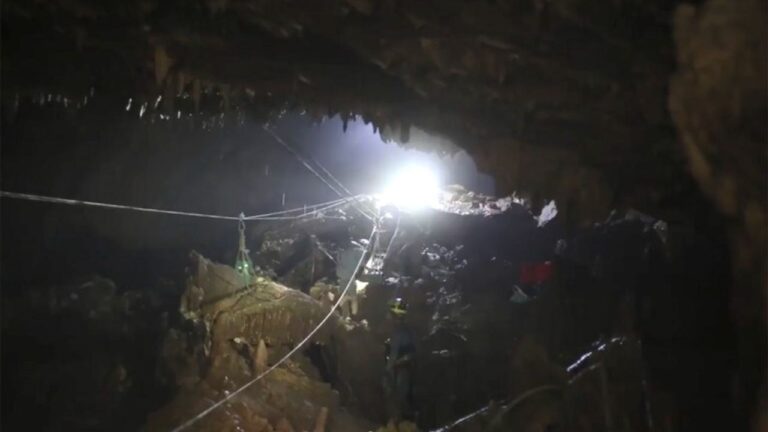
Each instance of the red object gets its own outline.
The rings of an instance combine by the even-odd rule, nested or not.
[[[532,263],[521,263],[520,274],[519,281],[523,284],[533,284],[546,282],[552,279],[554,273],[553,264],[549,260],[544,262]]]
[[[535,278],[535,268],[533,264],[529,263],[522,263],[520,269],[520,274],[519,279],[520,283],[525,284],[533,283],[532,282]]]

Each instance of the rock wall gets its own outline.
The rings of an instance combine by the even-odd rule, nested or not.
[[[677,50],[678,70],[672,78],[669,107],[677,126],[690,171],[702,189],[728,219],[733,279],[730,301],[731,314],[738,330],[740,350],[740,374],[738,380],[738,399],[743,415],[761,411],[766,399],[766,297],[768,282],[766,245],[768,241],[768,179],[766,168],[768,163],[766,119],[768,115],[766,76],[768,72],[766,20],[768,9],[764,0],[733,2],[712,0],[698,7],[690,6],[679,7],[675,16],[675,38]]]

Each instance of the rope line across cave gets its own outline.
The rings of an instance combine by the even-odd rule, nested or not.
[[[124,210],[130,210],[140,212],[174,215],[212,219],[240,221],[240,216],[229,216],[178,211],[108,203],[72,199],[6,191],[0,191],[0,197],[14,199],[70,205],[95,207]],[[309,217],[342,205],[356,198],[354,197],[345,197],[334,200],[302,207],[244,217],[242,220],[248,221],[255,220],[294,220]],[[290,215],[297,212],[301,214]]]
[[[332,185],[326,177],[313,167],[309,160],[297,151],[275,132],[266,125],[262,128],[280,145],[296,158],[298,162],[302,165],[335,193],[343,198],[351,198],[354,206],[359,212],[373,222],[375,219],[375,212],[362,206],[359,200],[360,195],[355,196],[351,194],[350,190],[345,186],[316,160],[313,160],[314,164],[328,176],[337,186]]]
[[[243,215],[237,216],[227,216],[166,210],[80,200],[4,191],[0,191],[0,197],[41,202],[129,210],[152,213],[167,214],[225,220],[237,220],[241,228],[246,220],[262,220],[299,219],[310,216],[347,203],[359,197],[344,197],[328,202],[315,204],[311,206],[245,217]],[[308,333],[294,348],[266,370],[250,381],[174,429],[173,432],[179,432],[186,429],[273,371],[285,362],[305,344],[309,341],[314,334],[327,322],[343,301],[373,244],[373,239],[377,231],[375,224],[368,241],[366,251],[360,257],[355,269],[346,284],[338,299],[326,315],[313,330]],[[302,210],[303,214],[288,216],[282,216],[281,216]],[[309,208],[314,208],[310,213],[305,211]],[[363,215],[368,216],[365,212],[361,211]]]

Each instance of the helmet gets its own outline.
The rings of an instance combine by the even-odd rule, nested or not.
[[[393,314],[401,316],[407,314],[407,304],[404,299],[398,297],[389,302],[389,306],[390,310]]]

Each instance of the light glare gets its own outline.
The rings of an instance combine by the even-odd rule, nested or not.
[[[382,200],[383,204],[390,204],[404,210],[409,210],[413,211],[437,205],[440,191],[438,178],[432,170],[422,166],[411,166],[403,169],[393,176],[382,194]]]

